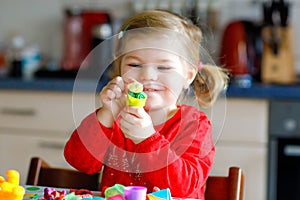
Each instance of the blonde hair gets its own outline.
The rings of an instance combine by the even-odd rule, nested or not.
[[[203,64],[201,69],[199,69],[199,63],[201,63],[200,52],[200,45],[202,38],[202,32],[200,28],[191,22],[176,14],[168,11],[160,10],[146,10],[135,15],[125,21],[122,25],[120,29],[120,33],[125,33],[129,30],[141,28],[163,28],[171,30],[176,32],[182,35],[185,39],[189,41],[194,41],[188,44],[188,49],[189,53],[190,61],[193,67],[198,71],[193,82],[193,86],[198,104],[202,107],[207,108],[211,106],[216,100],[220,92],[224,90],[227,86],[228,82],[228,76],[227,71],[223,68],[213,65],[207,64]],[[120,75],[120,63],[123,56],[115,56],[115,60],[114,67],[111,72],[111,76]],[[121,47],[121,41],[117,41],[115,44],[115,52],[119,51]]]

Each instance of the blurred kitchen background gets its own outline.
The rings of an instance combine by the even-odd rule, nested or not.
[[[78,88],[74,93],[74,79],[82,61],[93,48],[106,38],[117,33],[121,22],[136,12],[146,9],[158,8],[171,10],[195,21],[203,29],[206,39],[203,44],[211,54],[216,63],[228,68],[232,73],[232,81],[227,92],[227,98],[221,98],[213,108],[213,114],[214,134],[218,136],[217,151],[212,174],[226,175],[229,166],[238,165],[245,171],[245,200],[271,200],[300,199],[300,180],[299,176],[300,154],[300,86],[298,78],[300,74],[300,1],[266,0],[108,0],[0,0],[0,175],[4,175],[7,169],[14,168],[21,172],[21,182],[25,184],[30,157],[40,156],[54,166],[69,167],[62,155],[64,144],[81,119],[94,110],[98,101],[93,83],[87,79],[77,84]]]
[[[241,32],[244,29],[239,29],[237,23],[235,27],[231,27],[228,33],[224,33],[226,28],[230,23],[240,21],[248,21],[254,24],[254,28],[246,30],[246,24],[244,30],[249,35],[257,35],[254,30],[263,25],[266,25],[263,9],[263,0],[152,0],[112,0],[108,1],[102,0],[56,0],[48,1],[42,0],[38,1],[32,0],[23,1],[13,0],[2,0],[0,3],[0,70],[1,76],[5,76],[9,73],[13,76],[20,76],[18,69],[12,69],[14,56],[18,56],[15,51],[21,51],[21,55],[25,61],[23,68],[23,77],[30,78],[34,70],[41,68],[52,70],[59,69],[76,69],[76,64],[92,49],[92,47],[87,45],[87,41],[92,39],[97,36],[104,38],[116,33],[121,22],[134,13],[144,9],[158,8],[171,10],[192,19],[200,18],[203,30],[207,37],[206,44],[214,58],[216,63],[220,63],[220,52],[222,45],[228,47],[221,41],[223,36],[230,40],[231,36],[239,37],[239,34],[235,35],[230,32],[237,30]],[[288,20],[288,25],[293,28],[295,36],[299,35],[300,29],[297,19],[299,16],[300,2],[296,1],[289,1]],[[298,75],[300,72],[299,50],[296,47],[300,45],[299,37],[293,37],[292,41],[295,60],[293,67]],[[84,30],[77,30],[79,33],[84,35],[82,41],[75,36],[70,27],[79,17],[78,23],[86,23],[83,26],[77,25]],[[81,52],[76,54],[70,48],[76,46],[73,42],[80,44],[82,42]],[[28,58],[33,66],[26,65],[26,58]],[[99,27],[102,23],[111,26],[111,31],[109,26],[103,27]],[[35,56],[35,63],[27,57]],[[93,33],[93,29],[97,29],[98,25],[98,33]],[[259,47],[254,50],[262,51]],[[78,56],[75,60],[72,56]],[[98,16],[94,13],[98,11]],[[234,48],[234,44],[230,46]],[[229,54],[233,52],[225,52]],[[273,18],[278,17],[274,15]]]

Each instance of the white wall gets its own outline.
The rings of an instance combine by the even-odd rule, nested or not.
[[[63,42],[63,7],[73,4],[80,4],[94,8],[97,7],[102,9],[111,11],[114,19],[121,19],[131,13],[132,11],[129,7],[130,0],[54,0],[0,0],[0,43],[7,40],[12,34],[22,34],[25,38],[28,44],[34,43],[39,45],[43,53],[56,60],[60,60],[62,54]],[[261,2],[264,0],[219,0],[219,4],[220,12],[219,16],[220,30],[231,20],[240,18],[247,19],[260,20],[262,15],[261,6]],[[296,22],[300,19],[300,1],[293,0],[291,9],[290,24],[294,27],[295,37],[295,45],[296,69],[300,75],[300,50],[298,50],[300,46],[300,38],[297,36],[300,35],[300,24]],[[139,0],[138,2],[145,2],[146,0]],[[183,0],[172,0],[177,2]],[[206,0],[199,0],[200,2],[204,2]],[[149,2],[153,2],[153,0],[147,0]],[[169,0],[160,0],[165,2]]]
[[[40,46],[42,51],[46,53],[51,55],[56,58],[60,58],[62,45],[62,21],[63,17],[61,9],[61,4],[59,0],[53,0],[49,1],[45,0],[30,0],[26,1],[18,0],[0,0],[0,41],[2,42],[13,36],[11,35],[19,34],[23,35],[26,40],[28,44],[34,43]]]
[[[73,0],[8,0],[0,0],[0,43],[6,41],[14,35],[19,34],[23,35],[27,44],[38,44],[44,54],[48,55],[52,58],[58,60],[61,58],[63,45],[63,10],[66,6],[78,3]],[[114,16],[119,18],[124,15],[122,9],[127,7],[125,3],[120,3],[116,0],[104,1],[106,0],[97,1],[97,6],[102,9],[109,9],[114,8]],[[89,1],[79,0],[80,4],[95,8],[94,1]]]

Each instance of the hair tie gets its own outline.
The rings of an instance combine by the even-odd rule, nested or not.
[[[203,63],[200,61],[198,65],[198,70],[200,71],[203,67]]]
[[[118,39],[121,39],[124,35],[129,26],[129,24],[125,26],[127,27],[123,28],[125,29],[121,31],[120,32],[118,35]]]
[[[120,31],[118,35],[118,39],[121,39],[123,37],[124,33],[124,31]]]

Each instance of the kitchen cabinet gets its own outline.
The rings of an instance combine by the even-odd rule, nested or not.
[[[222,127],[214,127],[215,130],[222,130],[221,134],[216,144],[216,154],[213,168],[211,174],[218,175],[222,175],[227,174],[228,167],[235,165],[240,167],[243,169],[245,177],[244,192],[244,199],[249,200],[253,199],[258,200],[262,200],[266,199],[267,183],[267,163],[268,119],[268,99],[227,98],[226,103],[226,111],[225,120]],[[215,114],[211,124],[219,126],[218,121],[223,120],[224,116],[218,115]],[[218,108],[218,101],[215,107]]]
[[[65,167],[69,167],[65,161],[63,157],[63,147],[67,137],[59,137],[61,136],[53,137],[50,131],[48,135],[44,135],[46,132],[36,131],[38,132],[30,131],[22,131],[21,135],[19,131],[8,130],[6,131],[1,131],[0,138],[1,138],[0,147],[1,155],[0,153],[1,170],[1,174],[5,176],[5,171],[8,169],[15,169],[19,171],[21,175],[21,183],[25,183],[29,166],[30,158],[36,156],[42,157],[54,166]]]
[[[73,110],[72,92],[59,92],[47,91],[49,92],[22,90],[0,90],[0,175],[5,175],[6,170],[11,169],[17,169],[21,175],[21,184],[25,183],[27,176],[28,169],[31,157],[36,156],[40,156],[54,166],[61,167],[70,167],[63,158],[63,149],[65,143],[76,126],[73,115],[77,117],[78,122],[93,110],[96,105],[94,100],[94,107],[85,102],[91,102],[91,98],[95,100],[95,94],[86,92],[76,92],[76,104],[75,113]]]

